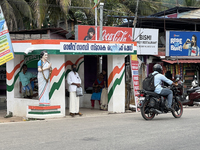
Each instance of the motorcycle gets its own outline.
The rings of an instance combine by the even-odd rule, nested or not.
[[[195,75],[193,82],[192,80],[192,86],[191,88],[187,90],[187,95],[186,99],[190,101],[182,104],[184,105],[192,106],[195,105],[200,105],[200,87],[197,85],[199,85],[197,79]]]
[[[166,113],[170,112],[169,111],[166,106],[168,106],[168,102],[166,98],[166,97],[159,95],[153,92],[142,90],[137,91],[141,94],[139,94],[139,99],[138,108],[140,108],[141,113],[142,117],[146,120],[152,120],[155,116],[156,115]],[[181,100],[180,95],[178,95],[179,90],[177,89],[180,87],[172,85],[169,87],[173,92],[172,108],[176,111],[171,112],[173,113],[172,114],[175,118],[179,118],[182,116],[183,112],[183,106]]]

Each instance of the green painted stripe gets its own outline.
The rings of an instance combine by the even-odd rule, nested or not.
[[[120,78],[119,79],[117,78],[114,83],[109,92],[108,93],[108,104],[112,96],[117,85],[120,85],[123,77],[125,73],[125,70],[124,70]]]
[[[59,89],[64,77],[65,77],[65,73],[64,71],[61,77],[58,82],[54,82],[51,89],[49,93],[49,98],[50,100],[53,94],[56,89],[58,90]]]
[[[72,70],[70,69],[68,69],[65,74],[65,78],[67,78],[68,73]]]
[[[44,50],[45,50],[49,53],[47,54],[53,54],[68,55],[137,55],[137,50],[135,50],[131,53],[120,53],[112,52],[114,53],[110,52],[108,53],[98,52],[100,53],[96,52],[67,52],[69,53],[64,52],[60,52],[60,50],[56,49],[51,49],[53,50],[47,49],[43,49],[39,50],[35,50],[27,54],[30,55],[38,55]],[[24,53],[22,52],[15,52],[16,55],[24,55]]]
[[[14,86],[16,81],[19,76],[20,70],[16,75],[14,79],[14,81],[12,85],[7,85],[7,91],[10,92],[14,89]]]
[[[10,92],[14,89],[14,86],[16,81],[19,76],[20,71],[21,73],[22,68],[20,68],[20,70],[16,75],[14,79],[14,81],[12,85],[7,85],[7,91]]]
[[[45,114],[43,115],[48,114],[54,114],[61,113],[61,111],[57,111],[45,112],[34,112],[31,111],[27,113],[30,114],[43,114],[41,115]]]
[[[83,61],[79,63],[77,70],[78,73],[80,66],[84,61],[83,59]]]
[[[65,78],[66,78],[68,74],[71,70],[72,69],[68,69],[65,74]],[[79,63],[77,70],[78,73],[80,66],[80,65],[85,61],[83,61]]]

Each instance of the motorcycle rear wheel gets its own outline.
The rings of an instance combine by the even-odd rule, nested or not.
[[[145,101],[142,108],[139,110],[141,110],[141,114],[144,119],[147,120],[151,120],[155,117],[155,113],[151,112],[150,111],[150,107],[148,106],[149,102],[150,101]]]
[[[171,113],[173,114],[172,115],[176,118],[180,118],[182,116],[183,112],[183,106],[181,102],[179,101],[178,101],[174,103],[173,106],[173,107],[175,111]]]

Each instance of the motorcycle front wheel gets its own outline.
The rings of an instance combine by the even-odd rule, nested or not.
[[[182,116],[183,112],[183,105],[182,104],[179,100],[173,104],[173,107],[175,111],[171,113],[173,114],[172,115],[176,118],[180,118]]]
[[[149,102],[150,101],[145,101],[142,108],[139,110],[141,110],[141,114],[144,119],[147,120],[151,120],[155,117],[155,113],[151,112],[150,111],[150,107],[148,106]]]

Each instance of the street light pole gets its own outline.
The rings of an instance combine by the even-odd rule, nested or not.
[[[103,23],[103,9],[104,3],[100,3],[100,33],[99,40],[102,41],[102,37]]]
[[[137,0],[136,8],[134,21],[133,22],[134,27],[133,32],[133,39],[134,41],[135,30],[137,22],[137,18],[138,8],[139,0]]]

